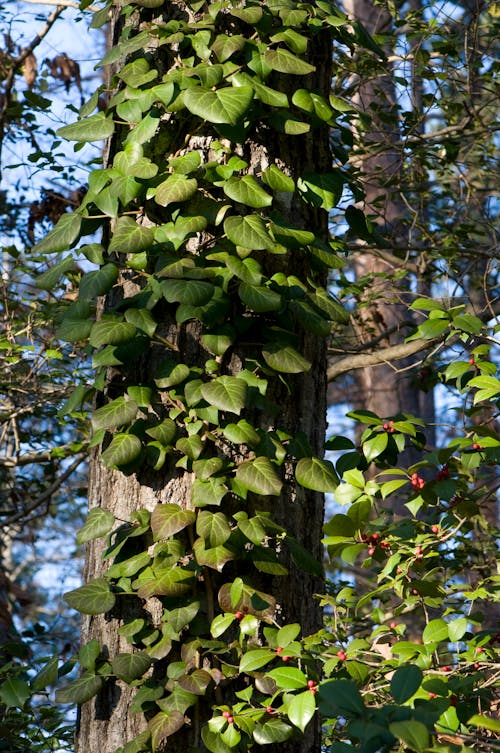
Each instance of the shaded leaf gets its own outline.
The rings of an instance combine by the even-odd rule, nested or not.
[[[115,594],[110,590],[110,585],[106,579],[102,578],[98,578],[82,586],[63,595],[64,600],[73,608],[82,613],[92,615],[108,612],[115,605],[116,599]]]

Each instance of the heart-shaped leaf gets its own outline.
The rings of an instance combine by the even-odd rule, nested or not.
[[[204,399],[211,405],[213,405],[221,410],[228,411],[239,415],[241,411],[245,406],[247,386],[245,381],[237,377],[225,376],[221,376],[210,382],[204,383],[201,387],[201,393]]]
[[[333,465],[330,461],[322,460],[316,457],[303,458],[298,461],[295,472],[296,479],[300,485],[308,489],[320,492],[331,492],[335,490],[339,484],[339,480]]]
[[[76,537],[77,543],[80,546],[89,541],[94,540],[107,534],[113,527],[115,520],[114,515],[110,512],[105,510],[100,507],[95,507],[89,511],[84,525],[78,532]]]
[[[189,87],[184,94],[184,104],[190,112],[209,122],[235,125],[243,116],[247,110],[253,98],[253,89],[247,85],[239,87],[226,87],[215,91],[204,89],[200,87]]]
[[[115,604],[116,599],[115,595],[110,589],[110,585],[106,579],[102,578],[98,578],[82,586],[63,595],[64,600],[73,608],[82,613],[92,615],[108,612]]]
[[[153,536],[156,541],[167,538],[194,523],[196,516],[194,510],[183,510],[178,504],[160,504],[156,506],[151,515],[151,528],[153,532]]]
[[[122,653],[115,656],[111,662],[112,670],[117,677],[127,683],[129,683],[141,677],[148,670],[151,665],[151,659],[146,653],[142,652],[136,653]]]
[[[125,466],[133,462],[141,454],[142,448],[142,444],[139,438],[133,434],[119,433],[114,436],[110,444],[99,458],[105,467],[113,468]]]
[[[282,483],[277,473],[274,465],[266,457],[258,457],[253,460],[245,461],[239,465],[236,471],[236,477],[238,481],[250,491],[262,495],[279,495],[282,487]]]

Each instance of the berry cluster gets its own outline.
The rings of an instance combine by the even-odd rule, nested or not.
[[[418,491],[422,489],[425,485],[425,480],[421,477],[419,476],[417,472],[414,472],[411,476],[410,481],[412,486],[415,491]]]
[[[448,465],[444,464],[442,467],[438,472],[436,476],[436,481],[447,480],[450,476]]]
[[[394,422],[395,421],[391,420],[390,421],[383,424],[383,429],[388,432],[393,434],[396,430],[394,426]]]

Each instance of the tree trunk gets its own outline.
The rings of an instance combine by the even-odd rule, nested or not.
[[[403,341],[410,332],[412,324],[408,320],[407,278],[398,276],[404,264],[409,239],[406,227],[407,209],[402,199],[402,153],[398,142],[400,138],[395,85],[389,64],[384,63],[383,68],[361,69],[356,98],[357,106],[371,117],[369,125],[365,125],[360,138],[360,147],[354,159],[365,194],[363,209],[385,240],[386,248],[392,249],[389,258],[384,258],[384,248],[366,248],[366,244],[361,244],[354,257],[353,264],[357,280],[371,280],[360,301],[359,312],[359,338],[366,341],[386,335],[382,342],[386,345],[394,345]],[[370,410],[382,417],[389,417],[402,412],[419,416],[425,408],[427,426],[432,425],[433,419],[429,414],[429,399],[422,399],[408,372],[411,361],[403,360],[397,364],[385,364],[359,369],[354,373],[355,387],[353,402],[356,408]],[[346,10],[350,16],[360,21],[371,35],[391,33],[392,17],[387,7],[368,0],[346,0]],[[401,463],[408,465],[417,460],[417,456],[409,447]],[[386,48],[388,56],[393,51]]]
[[[261,436],[276,436],[277,429],[290,437],[302,431],[315,456],[322,457],[325,429],[326,379],[326,338],[303,330],[294,321],[295,347],[312,364],[308,372],[278,376],[269,373],[266,400],[246,408],[242,416],[261,431]],[[184,468],[173,465],[179,456],[168,456],[160,471],[144,465],[128,473],[102,466],[99,449],[94,452],[90,470],[89,507],[110,511],[119,523],[130,520],[134,512],[141,510],[153,511],[160,504],[176,504],[184,510],[192,508],[191,496],[195,478],[191,462]],[[278,556],[290,574],[279,577],[262,571],[254,576],[230,562],[220,571],[201,566],[200,624],[206,625],[221,611],[216,598],[221,585],[239,577],[252,577],[254,586],[277,599],[277,623],[300,622],[304,636],[320,628],[322,614],[314,595],[322,590],[322,579],[318,573],[310,575],[298,568],[285,544]],[[330,163],[327,126],[297,138],[272,129],[266,122],[257,122],[242,144],[223,139],[225,146],[248,163],[247,174],[259,178],[268,165],[277,165],[284,174],[296,178],[306,172],[320,171]],[[127,366],[108,369],[104,399],[114,399],[126,384],[147,384],[165,356],[165,343],[169,343],[169,356],[192,369],[204,369],[207,361],[214,358],[201,338],[205,330],[197,319],[178,324],[171,307],[158,305],[154,310],[161,338],[138,360]],[[129,711],[137,690],[118,679],[107,683],[96,697],[83,705],[79,718],[77,748],[80,753],[113,753],[146,729],[148,715]],[[322,494],[297,486],[286,462],[281,495],[265,496],[251,492],[243,509],[248,513],[264,511],[316,560],[321,561]],[[82,644],[96,638],[108,660],[131,649],[129,643],[119,629],[132,619],[142,618],[155,627],[161,626],[165,603],[154,595],[146,600],[124,599],[110,613],[85,617],[82,632]],[[204,750],[199,731],[211,713],[211,705],[233,704],[238,686],[227,680],[186,714],[189,722],[167,740],[171,753]],[[255,316],[247,329],[226,354],[217,358],[221,374],[233,377],[255,367],[255,356],[263,328],[273,323],[271,317]],[[197,133],[179,129],[166,151],[157,135],[147,146],[157,163],[195,148],[201,155],[203,164],[215,158],[213,125],[197,122]],[[282,193],[275,205],[284,220],[300,228],[314,228],[316,235],[327,238],[327,213],[304,203],[291,193]],[[329,95],[331,43],[328,33],[316,35],[307,59],[316,66],[316,72],[300,79],[300,85]],[[306,257],[300,249],[289,254],[257,254],[267,277],[277,274],[304,278]],[[298,744],[297,739],[266,747],[269,753],[278,748],[285,753],[300,750],[307,753],[320,750],[320,724],[312,721]],[[142,290],[134,275],[123,271],[118,283],[102,305],[105,314]],[[86,546],[85,581],[102,576],[108,566],[103,563],[104,541],[100,538]],[[254,456],[245,445],[217,442],[216,455],[225,462],[238,464]],[[169,663],[178,661],[185,646],[174,642],[173,649],[152,668],[153,679],[169,673]],[[297,87],[297,77],[272,73],[272,86],[291,97]],[[159,19],[160,23],[189,14],[191,22],[198,20],[187,7],[178,2],[167,7]],[[188,242],[188,252],[195,255],[214,238],[207,232],[200,232]],[[227,493],[218,510],[230,517],[238,512],[239,497]],[[110,141],[107,159],[109,165],[123,146],[126,130]],[[178,397],[167,390],[162,393],[159,418],[165,417]],[[174,61],[162,47],[155,54],[155,64],[163,71]],[[147,28],[148,11],[140,10],[133,21],[135,28]],[[228,321],[241,310],[241,304],[234,295]],[[212,671],[218,664],[207,656],[199,666]],[[175,114],[169,114],[165,122],[174,132]],[[151,226],[153,216],[141,220]],[[227,34],[235,32],[228,22]],[[211,638],[205,626],[204,638]]]

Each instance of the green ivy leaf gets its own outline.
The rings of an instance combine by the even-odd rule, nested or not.
[[[310,173],[305,173],[297,180],[297,187],[302,196],[303,200],[310,205],[324,209],[328,211],[337,206],[343,193],[344,181],[340,172],[331,172],[322,174]]]
[[[271,251],[274,247],[274,242],[269,234],[264,222],[260,215],[254,214],[243,216],[230,216],[224,222],[224,231],[229,239],[236,245],[256,251],[266,249]]]
[[[238,527],[245,536],[247,538],[255,545],[260,545],[264,541],[266,534],[264,527],[258,517],[253,517],[249,519],[245,518],[238,519]]]
[[[81,227],[82,220],[80,216],[75,213],[67,213],[62,215],[53,229],[39,242],[31,249],[33,254],[57,253],[68,250],[79,236]]]
[[[210,382],[204,383],[201,387],[201,393],[204,399],[211,405],[213,405],[221,410],[228,411],[239,415],[241,411],[245,406],[247,385],[245,381],[237,377],[225,376],[221,376],[216,378]]]
[[[216,547],[205,548],[205,543],[203,538],[199,538],[194,542],[193,551],[197,562],[201,567],[206,566],[221,572],[225,564],[235,558],[235,552],[232,551],[221,545],[215,546]]]
[[[82,613],[92,615],[105,613],[112,609],[115,604],[116,600],[115,594],[110,590],[110,584],[103,578],[97,578],[82,586],[63,595],[64,600],[73,608]]]
[[[239,287],[238,292],[239,296],[248,309],[257,313],[262,313],[270,311],[276,311],[282,308],[283,304],[281,295],[267,287],[256,285],[252,285],[242,282]]]
[[[103,318],[92,325],[89,338],[90,343],[93,347],[98,348],[104,345],[118,345],[130,341],[136,333],[136,329],[134,325],[123,321],[122,317],[116,317],[112,315],[105,315]]]
[[[111,442],[101,455],[100,459],[103,465],[109,468],[114,468],[126,466],[138,458],[142,450],[142,444],[139,438],[133,434],[119,433],[114,436]]]
[[[296,481],[305,488],[320,492],[331,492],[335,490],[339,483],[339,479],[331,462],[326,460],[322,460],[316,457],[303,458],[298,461],[295,471]]]
[[[222,430],[223,436],[229,441],[235,444],[247,444],[251,446],[257,445],[260,441],[260,437],[250,423],[246,420],[242,419],[237,424],[231,423],[225,426]]]
[[[192,694],[201,696],[205,695],[206,689],[212,681],[212,676],[208,671],[201,669],[196,669],[188,675],[179,678],[178,682],[181,688]]]
[[[190,199],[197,190],[198,184],[196,178],[189,178],[182,174],[177,173],[173,173],[163,182],[157,187],[154,196],[154,201],[161,206],[165,207],[172,203],[184,202]]]
[[[422,670],[414,664],[398,667],[391,679],[390,686],[390,691],[397,704],[405,703],[408,700],[416,693],[422,682],[423,678]]]
[[[77,544],[80,546],[89,541],[105,536],[113,527],[115,520],[114,515],[110,512],[105,510],[100,507],[95,507],[89,511],[84,525],[78,532],[76,538]]]
[[[194,510],[183,510],[178,504],[158,504],[153,511],[151,515],[151,527],[155,541],[166,539],[190,525],[194,523],[196,516]]]
[[[93,142],[103,140],[108,138],[114,133],[114,123],[112,117],[106,116],[104,113],[100,112],[89,117],[81,119],[74,123],[57,129],[57,135],[62,138],[67,140],[81,142]]]
[[[84,274],[79,285],[78,295],[80,300],[92,300],[109,292],[118,278],[118,269],[114,263],[108,263],[100,269]]]
[[[122,67],[117,74],[127,85],[133,88],[140,88],[153,81],[158,77],[158,70],[152,70],[147,60],[143,57],[139,57]]]
[[[192,505],[196,507],[215,506],[219,506],[221,502],[228,490],[223,480],[216,478],[210,478],[205,480],[199,479],[195,479],[192,489]]]
[[[142,226],[138,224],[130,217],[126,216],[118,217],[109,246],[109,252],[112,253],[132,254],[141,252],[146,250],[152,246],[154,241],[154,234],[152,228]]]
[[[86,672],[82,676],[72,683],[61,689],[56,691],[55,699],[57,703],[68,703],[81,705],[89,700],[97,694],[104,685],[103,677]]]
[[[160,748],[163,748],[165,741],[168,737],[172,735],[184,726],[185,722],[184,714],[175,710],[161,711],[148,721],[148,728],[151,733],[151,741],[153,753]]]
[[[165,299],[170,303],[177,302],[194,306],[202,306],[209,302],[214,293],[214,286],[210,283],[198,280],[169,279],[162,282],[161,287]]]
[[[429,747],[430,741],[429,733],[426,726],[421,722],[414,720],[408,720],[406,721],[394,722],[388,725],[391,733],[413,751],[416,753],[423,753]]]
[[[22,709],[27,700],[31,695],[31,690],[28,684],[23,680],[19,678],[11,678],[4,681],[0,686],[0,698],[7,707],[12,707]]]
[[[32,691],[38,692],[43,690],[47,687],[54,684],[58,678],[59,655],[56,655],[47,661],[47,662],[31,681],[30,683]]]
[[[263,189],[253,176],[249,175],[245,175],[241,177],[234,176],[223,182],[223,190],[226,195],[233,200],[254,208],[260,208],[272,205],[272,196]]]
[[[165,419],[159,424],[146,430],[146,433],[154,439],[160,442],[163,446],[168,447],[172,442],[176,434],[176,423],[169,418]]]
[[[315,71],[315,67],[304,60],[297,57],[286,49],[280,48],[276,49],[267,49],[264,55],[265,62],[274,70],[285,74],[306,75]]]
[[[192,587],[195,575],[194,572],[180,567],[175,567],[165,571],[163,570],[153,570],[150,574],[146,573],[143,578],[139,580],[137,592],[138,596],[143,599],[147,599],[153,596],[168,596],[173,597],[180,596],[189,591]]]
[[[198,515],[196,523],[196,530],[199,536],[203,537],[209,547],[215,547],[224,544],[231,535],[231,530],[226,516],[222,513],[212,513],[208,511],[201,511]]]
[[[60,280],[67,271],[74,269],[75,263],[73,256],[67,256],[56,265],[35,279],[35,284],[36,288],[48,291],[52,291],[56,287]]]
[[[151,665],[151,659],[146,653],[142,652],[136,653],[121,653],[117,655],[112,659],[111,664],[112,670],[118,678],[129,684],[144,675]]]
[[[315,697],[313,693],[309,690],[293,696],[286,706],[286,712],[290,721],[303,732],[314,715],[316,710]]]
[[[151,338],[154,334],[158,325],[149,310],[140,308],[130,308],[125,311],[125,317],[126,321],[134,326],[134,327],[143,331]]]
[[[280,192],[288,192],[293,193],[295,190],[295,185],[294,181],[290,176],[286,174],[275,165],[271,165],[262,173],[262,179],[265,184],[269,186],[272,190]]]
[[[283,345],[278,342],[276,343],[268,343],[263,347],[262,354],[268,366],[280,373],[299,373],[309,371],[311,367],[311,363],[294,348],[289,345]]]
[[[241,119],[249,107],[254,95],[253,89],[247,85],[238,87],[226,87],[215,91],[204,89],[200,87],[192,87],[187,89],[184,94],[184,105],[193,114],[199,116],[202,120],[216,123],[236,125]]]
[[[277,496],[281,493],[282,483],[273,465],[270,460],[264,457],[258,457],[253,460],[245,461],[239,465],[236,471],[236,477],[239,482],[250,491],[262,495],[270,495]]]
[[[136,403],[132,400],[128,400],[122,396],[108,403],[95,411],[92,417],[92,424],[94,431],[101,429],[110,429],[118,427],[122,425],[129,424],[136,418],[138,407]]]

